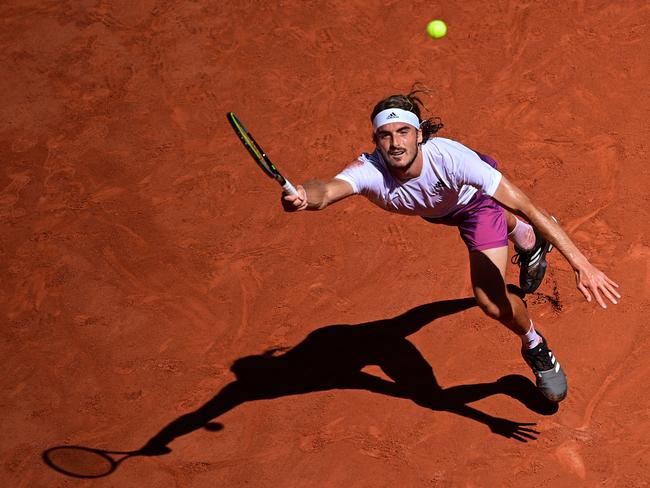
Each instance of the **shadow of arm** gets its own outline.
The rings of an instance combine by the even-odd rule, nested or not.
[[[205,404],[196,410],[187,414],[181,416],[171,422],[149,440],[138,452],[139,455],[152,456],[164,454],[171,452],[168,446],[173,440],[179,437],[208,426],[209,422],[246,401],[246,396],[244,391],[236,381],[227,385],[214,397]]]
[[[394,325],[398,327],[401,336],[405,337],[418,331],[424,326],[439,318],[457,313],[476,306],[476,301],[474,297],[439,301],[418,306],[390,320],[392,329]]]
[[[521,423],[498,417],[492,416],[467,405],[464,404],[448,405],[440,409],[463,416],[484,424],[490,428],[491,432],[502,436],[506,438],[513,439],[525,443],[531,440],[536,440],[540,432],[530,427],[537,424],[534,423]]]

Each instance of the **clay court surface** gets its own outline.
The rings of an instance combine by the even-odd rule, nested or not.
[[[649,7],[647,1],[450,2],[344,1],[313,2],[11,1],[0,5],[0,310],[1,316],[0,485],[8,487],[303,487],[461,487],[576,486],[639,487],[650,485],[649,234]],[[416,80],[432,88],[424,103],[446,124],[441,134],[496,157],[504,173],[559,219],[580,249],[622,287],[623,300],[606,311],[585,301],[575,287],[573,271],[557,251],[550,254],[551,268],[539,292],[527,297],[527,305],[569,375],[570,393],[557,411],[537,401],[532,375],[521,359],[518,339],[463,299],[471,295],[466,251],[455,229],[381,211],[359,196],[320,212],[284,214],[278,187],[257,169],[227,124],[225,112],[234,110],[285,173],[295,181],[331,177],[363,151],[373,150],[368,115],[379,98],[409,89]],[[111,474],[90,481],[53,471],[40,457],[49,448],[74,445],[116,451],[134,451],[173,431],[170,452],[127,459]],[[433,17],[446,20],[450,33],[440,41],[427,38],[424,27]],[[510,265],[508,280],[516,283],[517,267]]]

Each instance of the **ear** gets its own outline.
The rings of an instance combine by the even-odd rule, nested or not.
[[[421,129],[417,129],[417,144],[422,144],[423,140],[423,134]]]

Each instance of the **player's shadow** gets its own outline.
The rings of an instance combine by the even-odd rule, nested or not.
[[[257,355],[246,356],[236,360],[231,369],[237,379],[228,384],[203,406],[174,420],[149,440],[139,452],[140,455],[159,455],[170,451],[168,445],[176,438],[201,428],[220,430],[223,426],[215,420],[225,413],[246,402],[329,390],[358,389],[410,400],[423,407],[433,410],[451,412],[484,424],[494,433],[523,442],[536,439],[539,433],[530,427],[531,423],[521,423],[487,414],[468,404],[492,395],[500,394],[512,397],[536,413],[548,415],[557,412],[557,405],[548,402],[541,396],[532,382],[523,376],[509,375],[490,383],[471,384],[442,388],[437,382],[431,367],[418,350],[407,338],[437,318],[460,312],[476,305],[474,298],[464,298],[421,305],[393,318],[353,325],[331,325],[314,330],[303,341],[291,348],[283,350],[273,349]],[[365,372],[363,367],[377,365],[390,380]]]

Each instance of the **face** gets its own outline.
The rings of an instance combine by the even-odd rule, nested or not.
[[[421,132],[411,125],[400,122],[395,122],[381,126],[375,133],[374,138],[376,144],[390,168],[399,172],[406,172],[412,165],[416,159],[419,153],[419,145],[422,141],[422,136]]]

